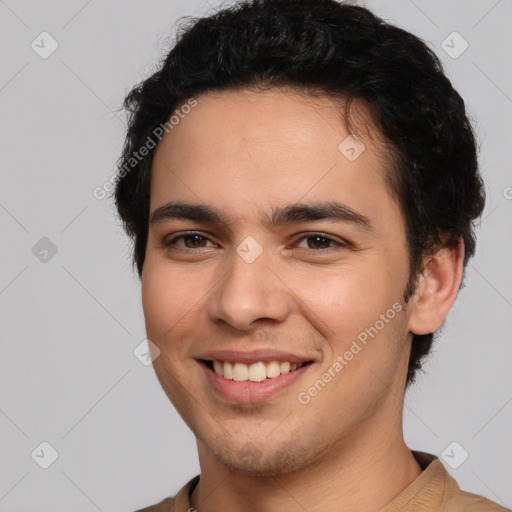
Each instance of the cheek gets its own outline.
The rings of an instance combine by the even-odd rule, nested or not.
[[[158,345],[163,344],[179,324],[188,317],[186,313],[190,312],[197,300],[198,292],[192,281],[183,278],[179,269],[169,269],[164,265],[156,263],[149,257],[145,263],[142,279],[142,303],[148,337]]]
[[[325,421],[332,423],[332,428],[339,428],[339,422],[351,422],[345,416],[345,411],[350,410],[356,415],[366,415],[387,387],[381,384],[380,379],[390,386],[393,380],[400,372],[403,347],[403,337],[407,327],[407,317],[402,305],[401,297],[405,280],[399,277],[392,279],[390,274],[377,265],[373,271],[367,265],[346,267],[342,272],[315,275],[314,286],[303,286],[297,294],[304,304],[303,314],[329,345],[325,359],[315,374],[302,392],[310,395],[315,412],[321,415],[327,410],[332,411],[332,402],[344,403],[344,408],[337,413],[331,411]],[[319,381],[325,384],[325,393],[322,384],[316,385]],[[298,281],[294,290],[299,289]]]
[[[147,337],[157,346],[160,352],[158,357],[153,361],[153,367],[162,386],[171,401],[179,410],[183,410],[183,403],[187,401],[183,396],[183,382],[189,379],[188,371],[190,371],[192,363],[187,357],[187,345],[197,327],[197,311],[193,308],[202,306],[198,302],[199,292],[190,277],[184,278],[183,273],[178,267],[172,269],[164,264],[156,264],[154,259],[149,258],[145,264],[142,280],[142,302],[145,319]],[[193,388],[193,382],[188,382],[187,389]]]
[[[334,272],[330,269],[310,275],[309,279],[304,278],[296,279],[293,288],[304,307],[301,312],[329,345],[321,372],[328,370],[339,356],[343,356],[343,368],[337,375],[345,375],[337,380],[331,388],[339,390],[338,386],[349,389],[354,385],[371,387],[368,379],[369,373],[368,368],[390,369],[396,367],[397,359],[401,354],[402,346],[401,340],[407,327],[407,320],[402,305],[402,294],[407,281],[407,275],[400,271],[401,255],[396,255],[395,259],[385,259],[379,256],[365,258],[358,262],[345,265]],[[349,376],[349,382],[345,379]]]
[[[172,326],[172,319],[174,308],[169,308],[169,304],[175,302],[176,289],[169,288],[165,275],[159,274],[150,268],[149,262],[145,262],[144,270],[142,280],[142,303],[147,330],[153,332],[158,332],[163,328]]]
[[[368,265],[366,261],[364,264],[355,264],[347,265],[335,272],[331,269],[321,273],[317,272],[308,278],[295,279],[294,290],[308,309],[324,324],[322,334],[329,330],[344,337],[353,335],[355,331],[364,329],[369,323],[373,324],[379,317],[383,313],[401,298],[402,287],[399,279],[393,280],[389,279],[389,269],[381,269],[376,265]]]

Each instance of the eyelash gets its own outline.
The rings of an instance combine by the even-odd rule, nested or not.
[[[349,247],[349,242],[341,242],[323,233],[311,232],[298,239],[295,243],[298,243],[309,238],[319,237],[335,245],[326,249],[311,249],[309,248],[305,249],[308,254],[315,254],[315,255],[328,253],[334,250],[338,250],[341,248],[345,248]],[[186,232],[163,242],[162,248],[170,248],[170,246],[174,245],[177,240],[195,236],[198,236],[206,240],[212,241],[208,237],[199,232],[192,231],[190,232]],[[191,251],[195,253],[196,249],[178,246],[180,251],[187,252]],[[198,248],[203,250],[203,247]]]

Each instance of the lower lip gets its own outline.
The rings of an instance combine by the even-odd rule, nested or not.
[[[204,363],[199,363],[205,373],[208,380],[217,392],[230,401],[250,403],[255,403],[262,402],[272,397],[282,390],[296,381],[308,370],[312,363],[310,363],[298,369],[261,382],[243,381],[236,381],[227,379],[219,375],[212,370]]]

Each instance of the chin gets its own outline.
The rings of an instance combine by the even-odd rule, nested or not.
[[[315,453],[311,453],[307,446],[302,447],[294,440],[282,440],[279,447],[264,440],[260,443],[248,441],[244,443],[232,443],[227,446],[225,438],[219,445],[212,447],[208,442],[206,445],[211,455],[232,471],[249,475],[263,477],[276,476],[294,472],[310,464],[315,457]]]

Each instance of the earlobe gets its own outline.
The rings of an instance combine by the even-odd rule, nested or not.
[[[422,273],[418,277],[417,285],[414,295],[411,299],[411,312],[409,320],[409,331],[419,335],[432,333],[440,328],[455,300],[462,281],[464,253],[464,243],[461,237],[458,244],[454,246],[443,246],[433,255],[429,255],[425,261]]]

